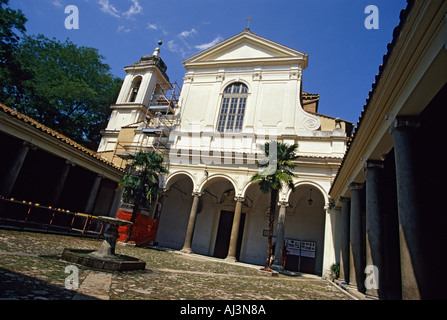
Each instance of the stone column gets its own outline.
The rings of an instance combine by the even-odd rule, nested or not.
[[[30,148],[30,144],[24,141],[21,145],[9,170],[7,175],[3,181],[0,191],[0,195],[5,197],[9,197],[12,190],[20,172],[26,157]]]
[[[368,268],[367,277],[365,285],[367,294],[378,297],[383,297],[384,281],[382,281],[385,272],[384,261],[383,224],[383,204],[381,192],[381,188],[383,188],[381,175],[384,166],[382,161],[376,161],[368,160],[365,165],[366,175],[366,253],[366,265]]]
[[[96,199],[103,176],[100,173],[95,179],[94,183],[90,192],[88,200],[86,206],[84,210],[85,213],[91,213],[92,210]]]
[[[277,234],[275,250],[275,254],[274,261],[272,265],[272,269],[281,271],[284,270],[282,263],[282,254],[284,246],[285,236],[284,237],[285,231],[285,219],[287,207],[289,206],[288,202],[281,201],[278,204],[280,208],[279,209],[278,219]]]
[[[225,260],[234,262],[237,260],[236,257],[237,246],[241,216],[242,204],[245,198],[241,197],[236,197],[235,199],[236,203],[231,234],[228,254]]]
[[[112,217],[116,217],[117,212],[119,208],[123,193],[124,189],[119,187],[115,190],[115,192],[112,201],[111,207],[109,212],[109,216]]]
[[[360,292],[364,292],[364,266],[363,253],[364,255],[363,244],[362,209],[363,209],[362,192],[363,184],[357,183],[351,183],[349,187],[351,191],[350,221],[350,258],[349,283],[357,286],[357,288]]]
[[[193,198],[193,202],[191,210],[185,238],[184,245],[181,251],[181,252],[188,253],[192,253],[192,249],[191,248],[193,235],[195,224],[198,206],[201,194],[202,193],[195,192],[192,194]]]
[[[435,272],[429,265],[430,257],[426,257],[427,248],[423,248],[424,237],[428,236],[424,233],[423,222],[424,224],[422,205],[422,200],[428,200],[420,198],[420,188],[430,186],[421,186],[418,182],[417,176],[418,168],[416,162],[416,152],[414,142],[420,123],[418,119],[414,117],[397,117],[393,123],[391,130],[393,135],[396,170],[397,198],[398,204],[399,231],[402,286],[402,299],[415,299],[428,298],[423,295],[425,287],[434,286],[430,277],[430,273]]]
[[[341,220],[341,226],[340,249],[340,279],[346,281],[344,282],[349,282],[349,277],[350,255],[350,198],[346,197],[340,197],[340,202],[342,203]]]
[[[76,165],[72,162],[66,159],[65,164],[60,173],[59,178],[57,182],[55,190],[54,190],[50,205],[55,206],[57,206],[57,204],[59,200],[61,194],[70,169],[70,167],[74,166]]]
[[[156,199],[156,200],[151,207],[150,217],[149,215],[149,217],[155,220],[159,220],[160,219],[160,215],[162,208],[164,199],[166,195],[166,188],[162,188],[158,193]]]

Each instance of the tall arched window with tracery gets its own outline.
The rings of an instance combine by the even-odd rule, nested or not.
[[[218,124],[217,129],[220,132],[241,132],[244,118],[248,94],[248,89],[246,85],[242,83],[238,82],[229,85],[224,89],[222,104],[218,120]]]

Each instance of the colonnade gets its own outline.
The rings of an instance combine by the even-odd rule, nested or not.
[[[427,224],[423,222],[425,214],[421,199],[422,188],[427,187],[418,182],[420,170],[417,161],[417,137],[420,124],[418,117],[397,117],[391,127],[390,132],[393,136],[394,150],[384,158],[392,157],[395,161],[368,159],[365,163],[366,180],[361,183],[353,182],[349,185],[350,197],[340,197],[341,207],[340,260],[340,278],[351,285],[356,286],[360,292],[386,299],[420,299],[424,297],[424,292],[433,292],[433,268],[429,264],[433,259],[422,246],[427,235]],[[389,222],[394,214],[399,222],[395,225]],[[393,201],[386,203],[389,198],[395,197],[396,206],[392,205]],[[390,179],[395,179],[395,184],[389,184]],[[393,267],[395,263],[400,264],[400,268]],[[393,170],[385,170],[391,166]]]
[[[14,188],[17,187],[17,181],[23,169],[26,159],[30,156],[32,152],[38,149],[37,146],[25,141],[17,140],[18,147],[16,152],[9,153],[10,161],[10,166],[4,169],[4,176],[0,188],[0,195],[6,198],[13,196]],[[51,190],[47,190],[48,194],[47,199],[35,199],[34,201],[55,207],[65,205],[60,202],[62,192],[67,185],[67,179],[72,169],[78,165],[71,159],[61,159],[64,161],[59,161],[60,165],[51,168],[51,176],[47,178],[53,181]],[[108,180],[102,173],[92,172],[87,169],[82,168],[83,172],[95,175],[92,185],[80,185],[75,187],[85,190],[85,188],[89,188],[88,197],[79,207],[74,210],[86,213],[93,213],[94,207],[101,189],[101,185],[103,181],[111,184],[116,182],[104,180]],[[110,212],[102,212],[102,214],[112,214],[116,211],[118,202],[121,195],[120,192],[116,192],[110,198],[105,200],[110,204]],[[32,163],[33,170],[44,170],[45,163],[43,159],[42,162]],[[34,197],[31,193],[28,197]],[[21,200],[31,200],[27,198]],[[67,210],[72,208],[63,208]]]
[[[288,201],[281,200],[286,196],[284,195],[279,198],[281,199],[277,204],[278,211],[275,220],[275,230],[274,230],[276,238],[274,255],[271,267],[276,270],[283,270],[283,251],[285,240],[286,212],[288,207],[290,206]],[[234,199],[234,213],[229,240],[228,249],[225,260],[232,262],[238,261],[237,260],[238,241],[240,241],[240,230],[242,222],[242,210],[245,197],[237,196]],[[186,233],[181,251],[185,253],[192,253],[192,244],[198,211],[200,210],[200,199],[204,193],[202,192],[193,192],[192,195],[193,200],[192,202],[186,229]],[[320,243],[321,246],[324,244]]]
[[[226,259],[228,261],[235,262],[236,260],[237,244],[241,219],[242,205],[245,199],[244,197],[235,197],[235,206],[233,222],[231,233],[229,246],[228,253]],[[191,245],[196,221],[199,199],[202,193],[198,192],[192,192],[193,201],[189,217],[187,229],[184,244],[181,252],[188,253],[192,253]]]

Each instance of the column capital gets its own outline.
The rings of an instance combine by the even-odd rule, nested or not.
[[[365,171],[370,168],[378,168],[383,169],[384,167],[384,161],[380,160],[375,160],[369,159],[371,160],[367,160],[364,165],[364,169]]]
[[[200,197],[205,193],[201,192],[192,192],[192,196],[195,197]]]
[[[350,201],[350,197],[339,196],[339,201],[342,202],[349,202]]]
[[[324,208],[326,209],[324,210],[329,210],[335,207],[335,203],[334,199],[332,199],[330,198]]]
[[[66,165],[71,165],[73,167],[77,165],[72,161],[67,159],[65,162]]]
[[[392,124],[390,128],[390,133],[392,134],[395,130],[403,128],[419,128],[421,124],[420,119],[418,116],[396,116],[396,117]]]
[[[240,196],[236,196],[235,198],[234,196],[234,200],[237,202],[241,202],[241,203],[245,201],[245,197]]]
[[[349,187],[350,190],[358,190],[364,187],[364,183],[358,183],[354,182],[350,184]]]
[[[37,150],[37,146],[34,144],[30,142],[23,140],[23,146],[27,147],[34,151]]]
[[[290,204],[286,201],[279,201],[277,204],[280,206],[288,207],[289,205]]]

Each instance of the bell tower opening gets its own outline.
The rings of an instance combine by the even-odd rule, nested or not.
[[[133,80],[132,85],[130,92],[129,102],[132,103],[134,103],[135,102],[141,85],[142,80],[142,76],[138,76]]]

